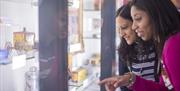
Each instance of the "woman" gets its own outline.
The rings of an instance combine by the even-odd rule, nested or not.
[[[180,62],[180,33],[180,17],[179,13],[176,8],[172,3],[170,0],[133,0],[131,10],[131,15],[133,19],[133,28],[137,33],[137,35],[143,39],[145,41],[147,41],[153,39],[153,40],[156,45],[157,50],[158,48],[158,55],[160,60],[162,56],[162,58],[166,74],[162,74],[160,83],[156,83],[152,81],[148,80],[146,80],[138,76],[136,76],[132,73],[127,73],[127,75],[119,76],[117,80],[112,83],[115,88],[119,86],[126,86],[130,87],[134,91],[180,91],[180,78],[179,80],[180,74],[179,68]],[[113,78],[110,78],[105,80],[101,81],[101,84],[106,83],[112,82],[111,79]],[[169,89],[164,83],[168,82],[167,78],[168,78],[171,84]],[[166,76],[166,79],[163,78]]]
[[[116,24],[117,28],[116,28],[120,35],[121,41],[119,48],[119,56],[121,56],[119,64],[119,67],[120,75],[123,75],[125,72],[123,67],[125,67],[128,65],[130,71],[137,75],[141,76],[146,79],[156,81],[158,81],[157,77],[158,77],[157,65],[158,63],[157,54],[156,56],[155,48],[151,40],[146,42],[143,41],[139,38],[137,36],[134,30],[132,30],[132,24],[133,22],[130,13],[130,5],[123,5],[122,7],[117,10],[116,19]],[[123,87],[121,91],[125,91]],[[117,78],[115,77],[114,77],[115,79]],[[108,87],[107,84],[106,87]]]

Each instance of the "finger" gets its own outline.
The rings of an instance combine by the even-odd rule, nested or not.
[[[105,84],[105,87],[106,91],[109,91],[109,85],[107,84]]]
[[[97,83],[100,85],[102,85],[106,83],[110,82],[110,80],[108,78],[103,80]]]
[[[107,84],[106,89],[108,91],[115,91],[116,88],[111,84]]]
[[[120,79],[114,83],[114,87],[116,88],[120,86],[121,86],[121,84],[123,80],[121,79]]]
[[[116,81],[113,77],[109,77],[111,78],[107,78],[103,80],[98,83],[100,85],[107,83],[112,83],[113,81],[113,84],[115,80]]]
[[[105,84],[106,91],[114,91],[116,89],[112,86],[114,85],[109,84]]]

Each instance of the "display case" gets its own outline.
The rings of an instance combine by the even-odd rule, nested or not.
[[[11,36],[12,44],[13,59],[12,63],[4,65],[0,65],[0,74],[2,74],[0,78],[0,86],[2,91],[23,91],[26,89],[33,88],[33,91],[96,91],[100,91],[100,86],[96,83],[101,79],[111,75],[111,63],[114,59],[113,49],[114,47],[114,36],[112,31],[110,31],[114,25],[112,17],[113,12],[111,11],[115,5],[113,1],[109,0],[70,0],[72,2],[68,2],[68,0],[0,0],[0,16],[10,17],[13,22],[13,26],[19,26],[12,29],[12,38]],[[28,41],[30,46],[34,44],[35,52],[24,49],[25,45],[22,45],[22,51],[17,51],[14,47],[13,37],[13,33],[20,33],[20,39],[19,37],[14,41]],[[104,8],[103,13],[102,14],[101,9],[100,1],[104,1],[108,7]],[[27,57],[26,51],[27,51],[36,56],[32,57]],[[73,7],[67,9],[67,5],[71,5],[73,1],[76,3]],[[25,36],[28,31],[31,34],[27,40]],[[105,28],[101,31],[103,22],[108,25],[103,26]],[[26,33],[24,33],[23,28],[26,27]],[[110,18],[102,18],[102,15]],[[21,32],[23,32],[21,37]]]
[[[100,52],[101,44],[100,46],[101,36],[101,22],[100,7],[101,9],[100,3],[101,5],[100,0],[80,0],[79,4],[76,5],[81,5],[80,6],[79,11],[73,12],[73,15],[71,11],[68,16],[69,18],[69,25],[68,25],[70,30],[68,31],[69,33],[69,37],[67,38],[70,38],[68,43],[70,47],[70,50],[73,50],[78,48],[71,49],[73,44],[72,40],[71,42],[71,37],[73,40],[76,39],[74,35],[74,39],[73,36],[74,34],[70,32],[75,31],[77,31],[76,28],[78,29],[78,27],[80,31],[79,35],[82,41],[83,45],[83,51],[75,52],[73,52],[69,51],[68,56],[68,69],[69,77],[70,75],[68,86],[69,84],[69,91],[85,91],[85,89],[91,90],[94,86],[93,87],[91,86],[92,82],[96,86],[97,86],[96,90],[100,90],[99,86],[95,83],[99,80],[100,74],[100,60],[101,56]],[[74,19],[76,21],[73,21],[72,23],[73,17],[71,17],[77,13],[79,13],[80,17],[81,16],[77,23],[75,24],[73,24],[73,22],[75,23],[76,22],[78,18]],[[76,1],[78,0],[70,0],[68,1],[72,1],[68,3],[70,4],[74,1],[75,4],[79,2]],[[72,9],[72,7],[67,8],[70,9]],[[93,45],[96,44],[96,46]]]
[[[38,12],[38,8],[31,5],[31,1],[27,0],[0,0],[0,57],[0,91],[25,91],[25,89],[28,85],[32,86],[32,82],[26,80],[28,79],[25,76],[26,74],[32,66],[37,68],[37,72],[39,69],[38,50],[34,48],[35,44],[35,40],[37,44],[39,38],[35,39],[35,38],[35,34],[38,37]],[[26,27],[27,31],[23,31],[23,27]],[[37,77],[39,76],[37,75],[32,75]],[[30,84],[25,83],[30,82]],[[39,79],[35,80],[38,81],[38,80]],[[36,90],[37,91],[38,87]]]
[[[9,50],[12,46],[12,38],[11,40],[12,34],[12,29],[11,31],[12,28],[10,20],[8,17],[1,17],[0,15],[0,65],[3,64],[7,64],[11,62],[8,60],[9,56]]]
[[[84,46],[83,42],[84,43],[82,38],[83,36],[83,29],[82,29],[83,27],[82,16],[83,18],[82,7],[83,9],[82,4],[82,0],[68,0],[68,31],[69,35],[68,37],[69,51],[70,53],[74,53],[83,52],[84,50]]]

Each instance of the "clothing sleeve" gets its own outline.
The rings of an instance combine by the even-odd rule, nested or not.
[[[140,77],[141,76],[136,76],[136,80],[133,86],[132,87],[133,91],[168,91],[168,89],[163,85],[165,84],[155,82],[150,80],[146,80]]]
[[[173,86],[175,91],[180,91],[180,70],[179,72],[180,66],[180,33],[178,37],[178,35],[169,39],[166,44],[164,48],[163,55],[163,59],[168,75],[171,82]]]

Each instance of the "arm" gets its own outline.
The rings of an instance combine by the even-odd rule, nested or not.
[[[129,89],[133,89],[133,91],[168,91],[168,90],[164,85],[162,80],[160,77],[160,83],[157,83],[150,80],[146,80],[140,77],[141,76],[136,76],[136,78],[135,78],[133,82],[133,80],[134,76],[133,75],[132,77],[133,73],[127,73],[127,74],[119,76],[110,77],[103,80],[99,82],[99,85],[107,85],[109,89],[110,87],[112,91],[114,91],[117,87],[121,86],[119,87],[125,86],[132,87]],[[132,78],[132,81],[129,80]],[[133,84],[133,86],[130,85]]]
[[[133,86],[132,87],[133,91],[168,91],[168,89],[162,84],[157,83],[149,80],[146,80],[138,76],[136,76],[136,80]]]
[[[163,50],[163,55],[162,55],[165,66],[167,72],[171,82],[175,90],[176,91],[180,91],[180,79],[179,81],[180,73],[179,69],[180,63],[180,33],[172,37],[167,40]],[[131,87],[136,91],[168,91],[168,90],[163,84],[159,84],[151,81],[145,80],[139,77],[138,76],[134,85]],[[162,79],[160,82],[162,83]]]
[[[179,80],[180,74],[179,68],[180,64],[180,33],[172,37],[167,41],[163,51],[163,59],[166,69],[167,72],[170,80],[175,90],[176,91],[180,91],[180,78]]]

